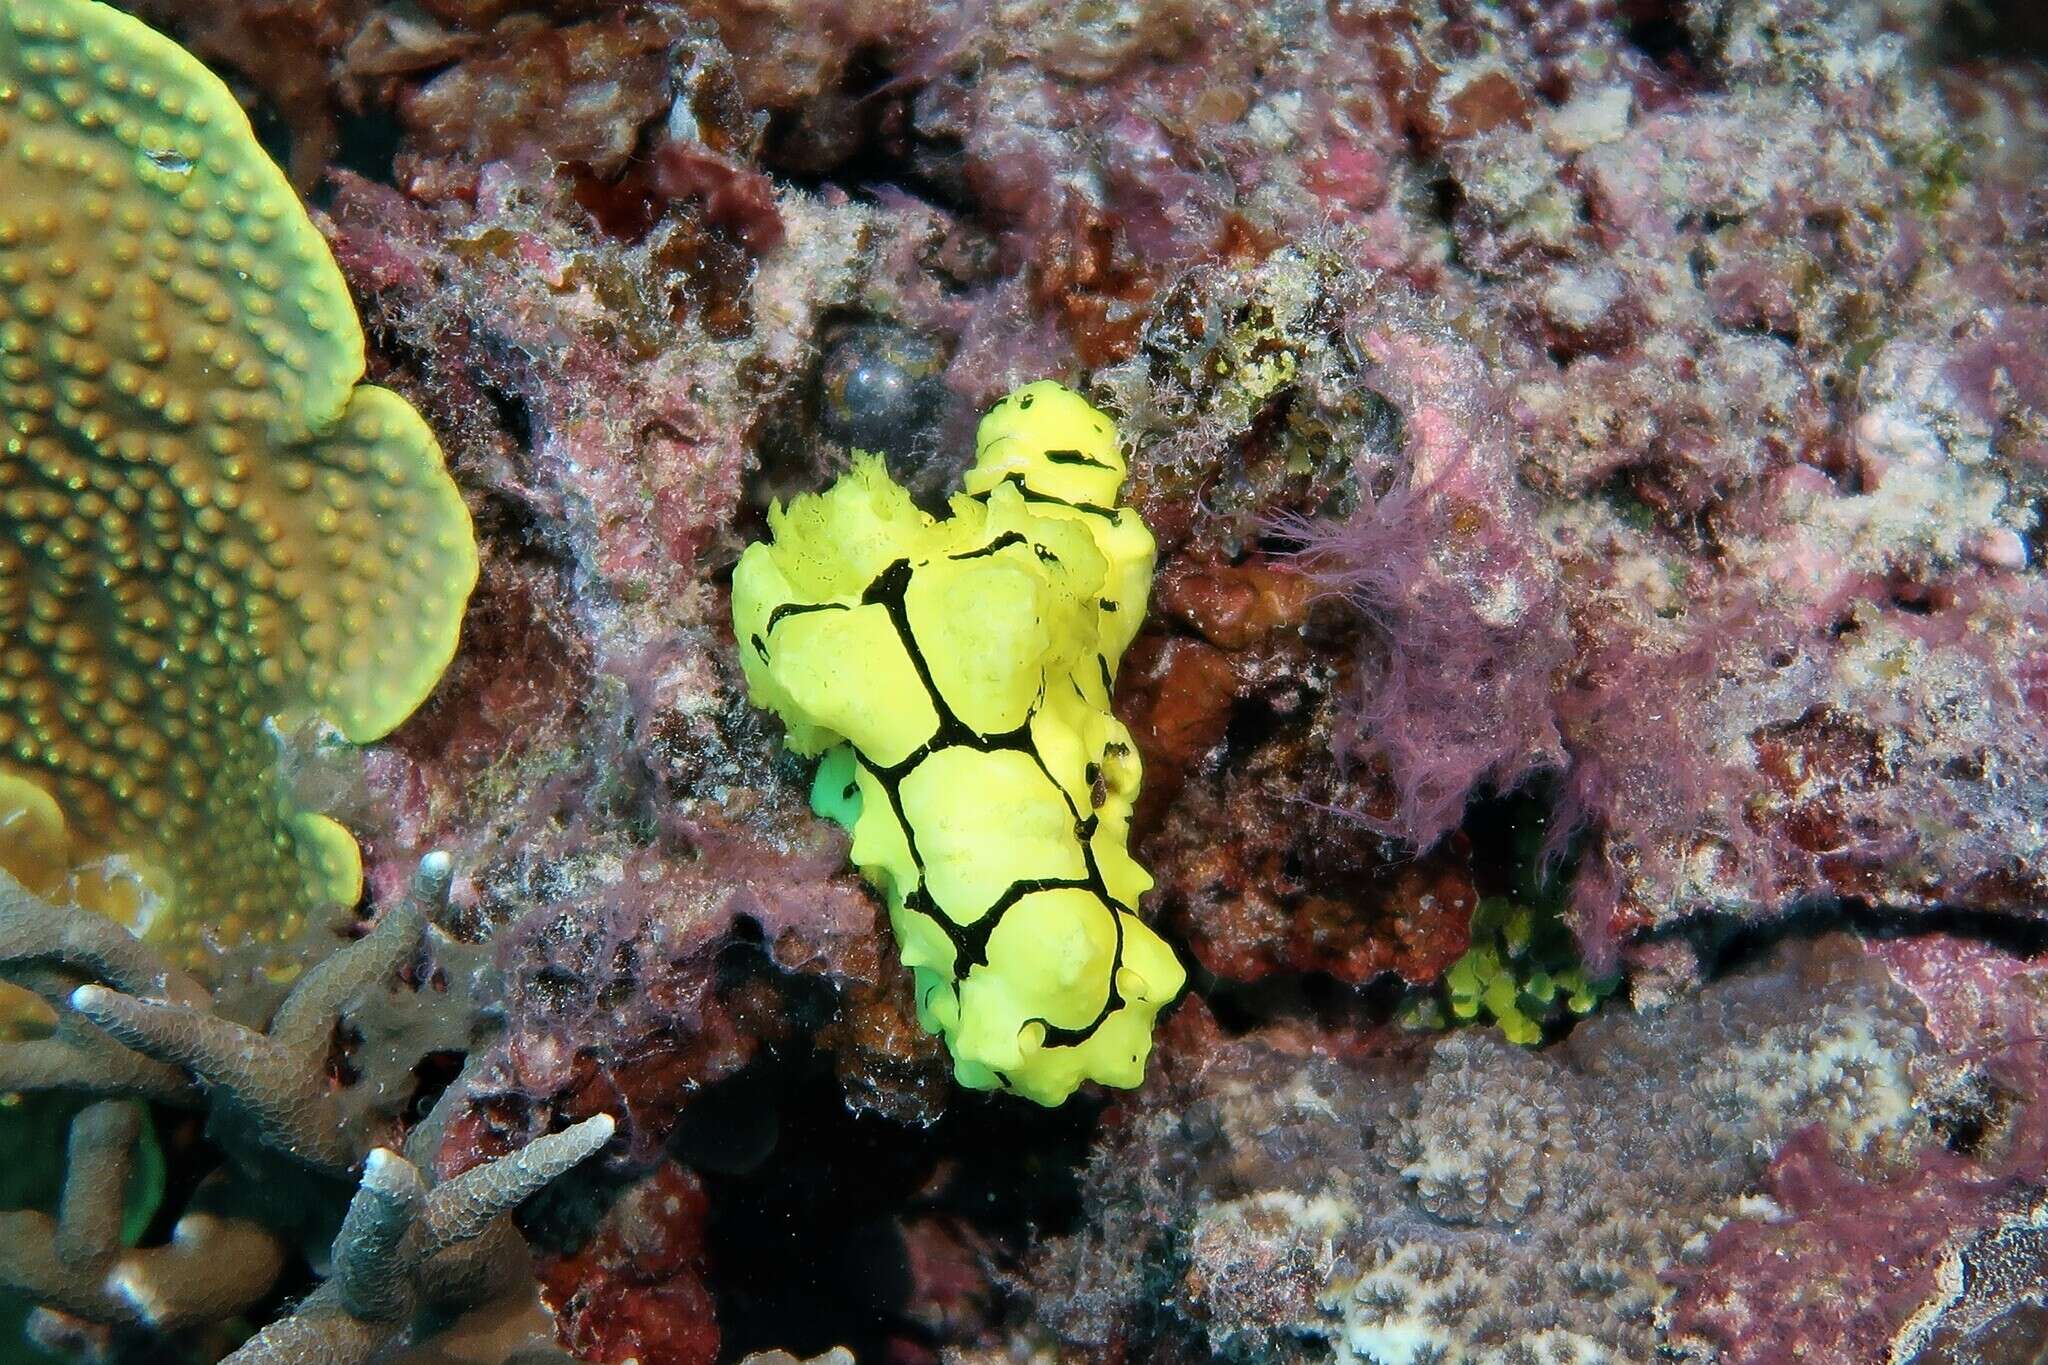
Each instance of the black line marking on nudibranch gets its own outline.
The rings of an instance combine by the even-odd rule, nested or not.
[[[1103,507],[1098,504],[1072,501],[1032,489],[1025,484],[1023,474],[1014,472],[1005,476],[1002,481],[1016,488],[1025,502],[1034,504],[1063,506],[1071,510],[1102,517],[1114,524],[1120,524],[1119,515],[1121,509]],[[984,502],[987,495],[982,494]]]
[[[764,629],[771,637],[777,625],[787,617],[829,610],[850,610],[848,604],[833,602],[822,603],[782,603],[772,610]]]
[[[1025,538],[1020,532],[1008,531],[997,537],[986,545],[974,550],[957,553],[947,557],[951,560],[960,561],[993,555],[1008,546],[1025,543]]]

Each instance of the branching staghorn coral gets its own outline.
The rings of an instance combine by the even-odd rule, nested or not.
[[[327,1090],[324,1063],[337,1015],[348,998],[385,976],[416,948],[424,921],[418,900],[395,907],[366,937],[318,964],[281,1005],[267,1033],[260,1033],[191,1005],[155,1002],[95,984],[82,986],[68,999],[73,1010],[139,1054],[188,1069],[227,1112],[247,1118],[267,1145],[331,1172],[345,1171],[353,1162],[344,1114]],[[445,860],[440,861],[433,874],[445,877]]]
[[[0,978],[34,990],[59,1010],[57,1029],[47,1038],[0,1044],[0,1085],[11,1091],[61,1091],[107,1097],[75,1119],[63,1205],[55,1221],[35,1211],[6,1215],[0,1283],[90,1323],[168,1331],[235,1315],[268,1293],[285,1260],[286,1240],[258,1216],[263,1201],[237,1189],[225,1168],[203,1183],[164,1247],[122,1251],[114,1234],[137,1123],[129,1097],[212,1111],[217,1131],[250,1141],[236,1156],[261,1165],[278,1149],[327,1176],[344,1174],[354,1161],[340,1108],[324,1087],[326,1053],[340,1012],[354,994],[389,973],[417,945],[427,900],[446,889],[446,859],[429,857],[410,897],[365,938],[334,953],[305,976],[276,1012],[269,1034],[257,1033],[211,1013],[208,993],[190,978],[155,961],[150,951],[114,922],[46,903],[0,872]]]
[[[102,1096],[74,1120],[63,1200],[56,1216],[30,1210],[0,1215],[0,1287],[22,1292],[54,1311],[105,1328],[173,1332],[239,1315],[271,1291],[294,1242],[332,1220],[334,1178],[349,1175],[372,1136],[327,1083],[327,1057],[339,1020],[415,952],[450,883],[449,859],[436,853],[423,859],[410,893],[363,938],[334,952],[303,976],[261,1033],[215,1014],[208,993],[111,921],[48,904],[0,873],[0,979],[31,987],[61,1012],[51,1037],[0,1045],[0,1087]],[[275,1324],[247,1346],[248,1360],[360,1360],[409,1331],[418,1312],[430,1326],[525,1281],[524,1245],[500,1215],[609,1140],[613,1120],[600,1116],[430,1188],[419,1171],[438,1146],[449,1115],[467,1096],[465,1073],[408,1136],[410,1159],[377,1147],[363,1166],[363,1183],[334,1243],[334,1277],[292,1317]],[[203,1181],[165,1245],[124,1249],[119,1242],[121,1199],[139,1125],[135,1098],[210,1111],[211,1131],[234,1159]]]
[[[504,1216],[539,1189],[600,1149],[613,1135],[614,1119],[601,1114],[430,1188],[418,1164],[387,1148],[374,1149],[364,1163],[363,1178],[333,1247],[333,1274],[292,1314],[265,1328],[227,1359],[226,1365],[361,1365],[405,1335],[419,1318],[431,1323],[506,1293],[525,1275],[524,1247]],[[423,1161],[430,1143],[410,1143]],[[422,1130],[438,1135],[438,1125],[430,1121]]]
[[[201,1103],[198,1090],[181,1070],[125,1049],[65,1008],[72,991],[89,981],[102,981],[178,1004],[204,1004],[207,992],[183,974],[162,965],[150,952],[112,921],[55,907],[30,894],[0,870],[0,978],[35,992],[60,1012],[49,1037],[0,1044],[0,1093],[60,1090],[103,1096],[130,1096],[191,1107]]]
[[[89,1106],[74,1119],[69,1141],[67,1175],[58,1216],[28,1210],[0,1214],[0,1284],[77,1318],[100,1324],[143,1327],[166,1332],[234,1316],[268,1293],[283,1265],[286,1248],[275,1234],[258,1223],[204,1207],[207,1200],[221,1192],[220,1181],[207,1182],[164,1246],[124,1249],[121,1244],[122,1197],[139,1128],[139,1114],[132,1101],[108,1100]]]
[[[430,1188],[414,1162],[386,1148],[373,1149],[332,1251],[333,1274],[293,1314],[270,1325],[229,1359],[239,1365],[358,1365],[423,1322],[429,1330],[463,1311],[516,1290],[528,1273],[524,1246],[502,1215],[603,1146],[615,1128],[610,1116],[598,1116]],[[33,1211],[0,1215],[0,1285],[26,1292],[75,1317],[166,1332],[234,1316],[269,1292],[284,1262],[284,1244],[259,1222],[201,1211],[186,1214],[165,1246],[123,1250],[119,1244],[121,1193],[138,1124],[132,1104],[104,1100],[74,1120],[63,1205],[57,1218]],[[439,1138],[440,1123],[429,1120],[412,1146],[422,1152]]]
[[[148,966],[146,950],[112,922],[77,914],[29,895],[0,872],[0,977],[36,989],[61,1009],[57,1033],[48,1039],[0,1044],[0,1083],[13,1090],[57,1089],[104,1095],[132,1095],[195,1107],[211,1106],[221,1127],[250,1132],[260,1145],[290,1154],[314,1169],[339,1176],[351,1168],[360,1142],[325,1083],[325,1061],[337,1018],[351,998],[385,977],[418,946],[429,906],[445,896],[449,869],[444,855],[424,858],[412,894],[363,938],[337,951],[310,970],[280,1005],[267,1032],[260,1033],[214,1014],[205,991],[177,972]]]

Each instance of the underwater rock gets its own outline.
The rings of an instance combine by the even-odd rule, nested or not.
[[[1918,1003],[1855,943],[1838,938],[1796,946],[1655,1012],[1596,1016],[1546,1052],[1516,1050],[1485,1030],[1404,1046],[1388,1036],[1346,1043],[1298,1024],[1275,1024],[1233,1040],[1202,1030],[1169,1032],[1159,1076],[1111,1122],[1089,1172],[1082,1230],[1042,1245],[1030,1273],[1040,1339],[1124,1350],[1132,1360],[1298,1352],[1320,1343],[1341,1361],[1417,1361],[1437,1352],[1490,1362],[1561,1352],[1568,1358],[1644,1359],[1686,1333],[1660,1326],[1662,1306],[1703,1304],[1697,1284],[1723,1286],[1739,1306],[1746,1275],[1769,1276],[1787,1310],[1742,1327],[1762,1343],[1776,1329],[1806,1331],[1795,1307],[1860,1272],[1912,1286],[1868,1307],[1868,1321],[1894,1334],[1936,1289],[1932,1261],[2019,1204],[2038,1143],[2029,1119],[1993,1103],[1974,1155],[1950,1154],[1927,1115],[1978,1070],[1973,1051],[1948,1052],[1923,1030]],[[1890,1210],[1945,1208],[1952,1197],[1973,1209],[1953,1230],[1938,1213],[1921,1224],[1927,1259],[1886,1269],[1895,1241]],[[1821,1333],[1805,1338],[1847,1360],[1855,1335]],[[1737,1245],[1758,1238],[1808,1255],[1742,1254]],[[1681,1328],[1712,1319],[1678,1313]]]
[[[542,1255],[538,1269],[544,1297],[557,1317],[557,1333],[578,1359],[608,1365],[637,1361],[644,1365],[711,1365],[717,1358],[719,1336],[714,1307],[703,1281],[703,1227],[708,1205],[700,1181],[686,1168],[668,1161],[621,1194],[583,1245],[572,1254]]]

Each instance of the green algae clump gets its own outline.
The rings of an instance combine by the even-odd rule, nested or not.
[[[1543,1041],[1546,1024],[1567,1016],[1586,1016],[1619,985],[1618,977],[1591,977],[1578,961],[1575,943],[1553,908],[1529,905],[1507,897],[1485,897],[1477,903],[1471,921],[1471,946],[1444,975],[1444,986],[1452,1016],[1467,1023],[1484,1015],[1513,1043],[1531,1047]]]
[[[300,808],[279,776],[279,732],[318,716],[358,743],[385,735],[420,703],[449,662],[478,563],[470,521],[430,431],[402,397],[365,383],[361,327],[333,256],[224,85],[180,48],[137,21],[93,0],[10,0],[0,15],[0,864],[37,894],[110,913],[190,962],[208,948],[288,938],[310,910],[359,898],[362,866],[354,838],[324,814]]]
[[[920,1023],[946,1039],[960,1084],[1060,1104],[1085,1080],[1129,1088],[1140,1083],[1156,1014],[1181,993],[1186,972],[1172,950],[1135,912],[1152,879],[1127,852],[1128,825],[1141,771],[1135,745],[1109,707],[1117,663],[1144,615],[1154,558],[1153,537],[1135,513],[1116,504],[1127,471],[1113,424],[1079,396],[1053,383],[1034,383],[1006,397],[980,423],[976,462],[943,521],[925,515],[874,456],[863,456],[831,490],[770,511],[771,541],[749,546],[733,575],[734,625],[753,700],[781,716],[793,751],[823,757],[813,789],[813,808],[852,831],[852,859],[886,898],[903,963],[914,971]]]

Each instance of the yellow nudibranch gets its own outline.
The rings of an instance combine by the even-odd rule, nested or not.
[[[886,898],[904,964],[913,970],[921,1024],[946,1038],[960,1083],[1058,1105],[1086,1080],[1130,1088],[1141,1081],[1155,1015],[1181,993],[1186,973],[1173,951],[1135,912],[1152,879],[1126,850],[1141,765],[1129,733],[1109,709],[1116,667],[1144,615],[1156,547],[1137,513],[1115,505],[1127,471],[1112,422],[1076,393],[1043,381],[1004,397],[979,424],[976,459],[946,519],[934,520],[867,454],[831,489],[770,510],[771,540],[750,545],[735,568],[732,598],[736,634],[753,700],[782,717],[795,752],[822,756],[812,805],[852,831],[852,859]]]

